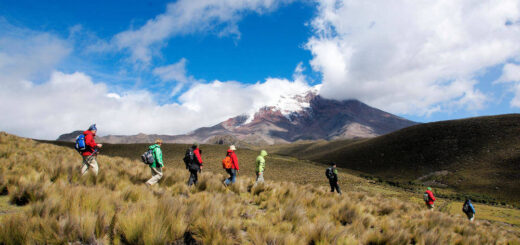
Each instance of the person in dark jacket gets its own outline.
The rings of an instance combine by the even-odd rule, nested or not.
[[[226,186],[232,183],[235,183],[236,179],[236,176],[239,171],[239,166],[238,159],[235,152],[233,151],[236,151],[236,147],[233,145],[232,144],[227,152],[227,156],[228,156],[231,158],[232,162],[231,168],[226,170],[230,176],[229,178],[224,181],[224,185],[226,185]]]
[[[187,156],[189,153],[189,159],[187,164],[186,162],[186,166],[190,173],[190,176],[188,182],[188,186],[190,186],[197,183],[198,181],[198,174],[203,168],[203,162],[201,156],[201,150],[199,149],[199,145],[198,143],[194,143],[190,149],[188,149]]]
[[[90,168],[96,176],[98,173],[98,164],[96,159],[97,155],[97,149],[102,147],[102,144],[97,144],[94,139],[96,134],[97,130],[96,124],[92,124],[86,131],[82,132],[85,136],[85,141],[86,149],[82,152],[83,162],[81,172],[82,175],[85,175]]]
[[[333,162],[329,168],[327,168],[326,173],[327,178],[328,178],[331,189],[332,194],[335,190],[340,194],[342,193],[339,186],[338,177],[338,171],[336,167],[336,163]]]
[[[470,221],[473,221],[475,217],[475,213],[476,213],[474,206],[472,204],[470,199],[468,198],[466,198],[464,205],[463,203],[463,208],[462,210],[467,216]]]

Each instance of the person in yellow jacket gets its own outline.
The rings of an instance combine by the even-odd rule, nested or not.
[[[264,178],[263,174],[265,169],[265,157],[268,155],[266,151],[264,150],[263,149],[260,153],[260,154],[256,159],[256,169],[255,169],[257,177],[256,182],[264,182]]]

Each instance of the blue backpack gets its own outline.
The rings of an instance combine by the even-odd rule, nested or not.
[[[85,136],[86,135],[82,134],[78,136],[77,137],[75,143],[75,149],[80,153],[84,152],[86,149],[86,145]]]

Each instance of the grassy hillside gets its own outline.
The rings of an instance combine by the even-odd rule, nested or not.
[[[321,162],[335,161],[342,167],[359,171],[403,184],[422,184],[440,187],[451,187],[457,191],[470,194],[477,198],[487,196],[500,200],[515,202],[520,201],[520,114],[483,117],[423,124],[414,126],[386,135],[371,139],[356,141],[344,141],[311,143],[292,146],[288,145],[271,147],[278,153]]]
[[[264,185],[253,186],[252,178],[241,177],[236,185],[226,188],[221,184],[222,175],[206,172],[202,174],[199,185],[189,188],[185,185],[188,174],[180,167],[178,162],[168,162],[164,177],[158,186],[150,189],[143,184],[149,176],[149,169],[140,162],[126,158],[99,156],[100,174],[96,177],[91,175],[83,177],[79,176],[80,158],[72,149],[19,138],[2,133],[0,137],[0,187],[8,197],[11,206],[16,204],[22,207],[12,208],[11,212],[0,215],[0,244],[64,244],[69,242],[119,244],[333,244],[490,244],[519,244],[520,232],[514,227],[481,220],[471,224],[460,215],[449,215],[443,212],[427,211],[418,204],[384,196],[376,192],[346,189],[343,196],[330,194],[323,186],[301,185],[290,182],[267,181]],[[311,167],[311,163],[293,164],[295,170],[287,172],[286,179],[290,179],[299,170],[298,166]],[[244,169],[249,165],[244,157]],[[207,158],[211,155],[208,149]]]

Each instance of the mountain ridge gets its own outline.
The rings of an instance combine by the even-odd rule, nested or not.
[[[262,106],[254,115],[246,114],[237,116],[212,126],[199,128],[189,133],[181,135],[141,134],[128,136],[122,135],[111,135],[99,137],[99,142],[112,143],[151,143],[156,138],[161,138],[168,143],[215,142],[215,138],[226,137],[228,142],[238,144],[267,145],[281,143],[289,143],[301,140],[327,140],[361,138],[370,138],[385,134],[417,124],[413,122],[369,106],[357,100],[345,100],[341,101],[327,99],[319,96],[315,90],[310,90],[306,94],[294,95],[291,99],[284,97],[275,105]],[[57,141],[71,141],[75,139],[69,134],[65,134],[58,137]]]

